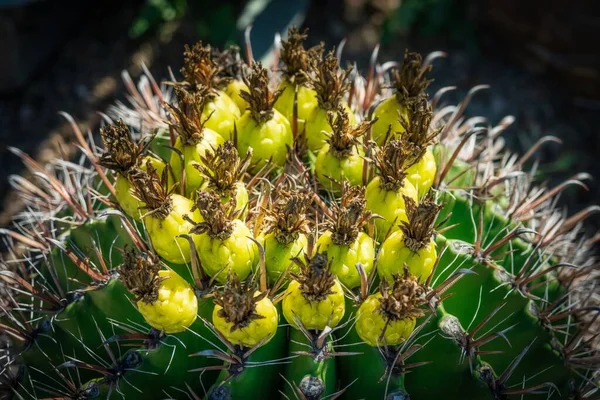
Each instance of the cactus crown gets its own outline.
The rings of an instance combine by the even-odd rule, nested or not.
[[[200,142],[203,137],[203,131],[206,123],[209,119],[210,115],[206,118],[202,119],[202,112],[209,99],[205,90],[191,92],[182,87],[176,87],[175,90],[177,101],[177,106],[170,104],[165,104],[165,108],[170,112],[171,117],[167,122],[170,128],[178,134],[183,145],[192,146]]]
[[[267,215],[265,221],[267,225],[266,234],[273,232],[276,240],[280,243],[284,244],[288,244],[297,239],[300,233],[306,234],[310,233],[310,225],[306,213],[310,207],[312,202],[312,196],[308,193],[295,190],[290,192],[280,190],[277,195],[277,199],[273,205],[272,209],[265,210]]]
[[[409,143],[415,147],[415,151],[419,151],[420,156],[416,158],[420,159],[428,147],[434,143],[442,128],[430,129],[433,116],[433,111],[431,106],[428,102],[428,96],[423,93],[407,103],[407,118],[400,115],[400,122],[405,130],[404,136]]]
[[[396,91],[396,97],[399,103],[404,105],[408,103],[409,99],[413,98],[424,92],[426,88],[430,85],[433,80],[426,79],[426,75],[431,71],[432,67],[431,65],[424,67],[422,56],[417,53],[405,51],[405,56],[400,70],[396,69],[392,70],[391,74],[393,87]]]
[[[285,67],[282,75],[290,82],[294,84],[303,85],[308,82],[316,66],[317,61],[321,58],[325,45],[321,43],[307,50],[304,46],[304,42],[307,37],[307,30],[301,33],[297,27],[291,27],[288,32],[288,39],[282,41],[280,55],[282,61]]]
[[[200,40],[193,47],[185,46],[184,57],[184,65],[181,70],[184,80],[181,84],[192,91],[202,90],[211,101],[216,95],[214,88],[218,86],[218,76],[220,69],[216,62],[211,56],[211,45],[204,46]]]
[[[171,195],[172,189],[167,189],[168,172],[168,168],[164,169],[162,174],[159,178],[157,171],[148,159],[146,163],[146,171],[137,168],[131,172],[130,179],[132,186],[132,191],[134,196],[146,205],[142,207],[150,211],[145,215],[151,215],[157,218],[162,219],[166,218],[172,209],[172,200]]]
[[[330,145],[330,152],[339,159],[344,159],[351,155],[352,151],[352,147],[359,144],[359,138],[365,134],[370,128],[375,120],[365,121],[351,128],[348,114],[344,107],[339,104],[335,113],[331,111],[327,113],[327,120],[332,129],[332,132],[329,136],[328,141]]]
[[[364,225],[372,216],[371,212],[366,211],[365,188],[357,185],[352,185],[345,180],[342,184],[342,191],[340,205],[336,204],[332,205],[332,211],[333,217],[326,222],[327,229],[332,232],[332,241],[337,245],[349,246],[355,241],[359,233]]]
[[[248,87],[250,92],[242,90],[239,95],[248,102],[250,111],[253,118],[257,123],[262,123],[271,119],[274,114],[273,107],[277,99],[281,95],[282,90],[272,91],[269,86],[269,77],[268,70],[262,66],[261,62],[257,62],[252,65],[252,69],[248,78],[244,78],[244,82]]]
[[[233,195],[236,187],[236,183],[240,182],[250,164],[253,150],[249,149],[244,158],[240,158],[234,143],[231,141],[226,141],[211,152],[207,151],[201,158],[202,163],[194,164],[195,168],[208,179],[208,186],[211,190],[224,197]]]
[[[224,240],[230,237],[233,231],[233,225],[232,221],[236,215],[235,206],[235,197],[233,197],[225,204],[221,201],[221,197],[216,193],[207,191],[198,191],[196,202],[190,211],[199,210],[204,220],[203,222],[197,223],[188,219],[188,221],[195,225],[189,233],[197,234],[206,233],[211,237],[220,240]]]
[[[300,283],[300,289],[303,295],[307,300],[317,302],[324,300],[329,295],[333,293],[332,289],[335,283],[335,276],[330,270],[331,262],[327,257],[327,252],[319,253],[311,257],[304,255],[304,262],[296,257],[291,260],[300,267],[300,273],[296,274],[291,274],[294,279]]]
[[[139,164],[145,147],[139,145],[134,142],[130,134],[129,129],[121,119],[115,123],[117,124],[107,125],[99,131],[107,150],[99,159],[99,163],[103,166],[126,176]]]
[[[431,192],[429,192],[425,198],[418,204],[410,197],[403,195],[408,222],[402,221],[400,228],[404,235],[404,243],[411,251],[416,252],[426,246],[430,241],[434,233],[434,225],[441,206],[435,203]]]
[[[247,76],[249,67],[240,56],[240,47],[233,45],[222,51],[213,48],[212,55],[212,59],[214,60],[215,64],[219,66],[217,77],[216,87],[222,88],[228,84],[233,79],[243,80],[243,77]]]
[[[149,253],[140,253],[133,249],[124,248],[123,253],[123,262],[119,269],[120,278],[125,286],[135,297],[137,301],[141,301],[148,304],[155,302],[158,298],[158,291],[162,278],[159,277],[158,273],[161,268],[161,263],[156,255]]]
[[[222,289],[215,292],[214,303],[222,307],[217,314],[223,319],[232,324],[231,332],[246,327],[254,320],[265,318],[256,313],[256,303],[266,297],[268,293],[267,291],[256,296],[256,285],[249,281],[241,282],[238,276],[230,272],[228,280]]]
[[[420,307],[426,303],[426,298],[427,290],[425,286],[421,285],[416,277],[410,274],[406,266],[403,274],[393,274],[394,282],[390,285],[385,279],[381,281],[380,288],[381,298],[379,299],[380,303],[380,312],[384,315],[391,321],[396,321],[408,318],[417,318],[422,316],[426,313]]]
[[[320,108],[327,111],[334,110],[338,107],[349,87],[348,77],[352,70],[352,66],[345,70],[340,71],[339,61],[332,50],[319,62],[315,72],[314,78],[310,80],[310,84],[316,92],[318,103]]]
[[[404,186],[404,182],[407,175],[406,170],[408,168],[416,162],[415,156],[403,138],[398,138],[387,141],[382,147],[376,147],[374,154],[373,162],[378,169],[381,180],[382,187],[387,191],[396,191]]]

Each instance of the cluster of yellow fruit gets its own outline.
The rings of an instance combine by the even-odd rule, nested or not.
[[[292,327],[319,330],[338,325],[345,314],[344,290],[350,291],[364,284],[375,268],[383,283],[381,292],[369,297],[358,310],[356,328],[360,337],[369,345],[401,343],[414,330],[417,303],[423,298],[424,285],[437,259],[432,229],[439,209],[429,194],[437,171],[431,148],[437,133],[431,130],[432,111],[424,91],[429,82],[420,56],[408,52],[401,68],[394,75],[395,94],[379,103],[369,116],[354,113],[349,96],[351,69],[342,70],[333,52],[324,55],[323,46],[304,49],[305,35],[293,28],[282,45],[280,57],[285,67],[275,90],[271,73],[258,62],[246,67],[234,48],[222,53],[201,44],[186,49],[181,81],[173,83],[176,102],[164,105],[168,116],[165,123],[172,142],[169,162],[147,153],[148,142],[134,142],[127,127],[121,121],[100,131],[107,150],[101,158],[101,164],[115,172],[114,196],[122,210],[139,224],[144,225],[154,252],[162,259],[129,257],[120,270],[125,284],[137,297],[138,308],[150,325],[169,334],[185,330],[195,320],[198,307],[194,288],[175,272],[191,263],[201,265],[202,278],[214,289],[213,325],[232,344],[250,347],[267,342],[276,332],[279,318],[277,308],[264,290],[260,292],[248,280],[261,263],[270,285],[278,288],[287,285],[282,298],[283,315]],[[316,180],[309,185],[277,185],[274,195],[253,192],[247,183],[262,178],[285,177],[294,157],[309,164]],[[312,238],[317,228],[321,230],[313,244]]]

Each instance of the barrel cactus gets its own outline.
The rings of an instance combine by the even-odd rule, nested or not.
[[[304,48],[305,34],[294,28],[283,46],[282,66],[264,67],[249,56],[243,62],[236,48],[217,51],[202,43],[186,48],[181,77],[160,85],[147,72],[136,87],[127,75],[128,102],[109,108],[99,135],[84,134],[67,114],[82,154],[74,160],[58,159],[46,167],[14,148],[32,174],[31,181],[17,175],[10,180],[26,207],[2,235],[9,248],[0,273],[5,289],[0,328],[4,334],[2,389],[8,399],[419,399],[597,398],[599,361],[594,337],[596,274],[592,243],[580,229],[593,207],[568,217],[554,202],[563,189],[588,179],[583,173],[552,189],[536,183],[530,159],[545,138],[521,158],[505,149],[500,133],[513,121],[509,116],[493,127],[484,119],[463,117],[470,99],[482,86],[472,89],[462,103],[440,107],[446,88],[429,98],[425,91],[435,53],[426,58],[409,52],[402,63],[372,64],[366,76],[341,68],[334,52]],[[324,93],[335,93],[335,104],[329,104]],[[320,148],[309,145],[312,136],[319,138]]]

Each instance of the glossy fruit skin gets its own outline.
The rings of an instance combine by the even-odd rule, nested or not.
[[[238,79],[232,79],[227,85],[224,89],[224,91],[234,102],[237,106],[240,112],[243,113],[246,109],[248,107],[248,103],[240,96],[240,92],[243,91],[249,92],[247,85],[242,81]]]
[[[117,178],[114,186],[115,190],[115,196],[119,204],[126,214],[137,221],[141,221],[141,216],[145,212],[139,208],[145,204],[134,197],[130,191],[132,187],[128,179],[124,176],[120,174],[117,174]],[[161,159],[149,156],[145,156],[139,168],[145,171],[146,169],[146,162],[150,161],[152,165],[160,176],[164,170],[165,164]]]
[[[366,208],[372,212],[382,217],[374,219],[377,240],[382,241],[390,228],[392,228],[392,232],[397,231],[400,221],[408,221],[405,209],[403,194],[418,202],[418,193],[414,186],[406,180],[404,180],[404,186],[397,191],[388,191],[381,187],[381,177],[375,177],[367,186],[365,195],[366,201]]]
[[[201,159],[207,152],[211,152],[226,141],[221,136],[211,129],[205,128],[203,131],[203,139],[198,143],[194,145],[183,145],[179,136],[174,147],[183,153],[183,163],[185,170],[185,189],[186,197],[191,198],[194,193],[201,187],[206,178],[193,166],[201,163]],[[181,159],[178,153],[173,150],[169,162],[172,168],[174,176],[179,180],[182,178],[182,166]]]
[[[306,120],[309,119],[312,113],[318,106],[317,96],[315,91],[300,84],[298,87],[297,103],[298,111],[298,132],[302,132],[304,128]],[[295,92],[295,85],[286,80],[280,83],[277,90],[284,90],[275,103],[274,108],[278,111],[292,124],[293,118],[293,108]]]
[[[161,270],[158,275],[165,280],[161,281],[157,300],[150,304],[138,300],[137,305],[138,309],[148,324],[154,328],[169,334],[182,332],[196,320],[198,309],[198,302],[193,289],[184,279],[171,270]]]
[[[237,122],[237,148],[239,153],[243,155],[247,153],[248,149],[253,148],[251,172],[256,172],[265,165],[270,158],[272,163],[278,166],[283,166],[286,160],[288,148],[293,147],[293,137],[290,125],[287,119],[275,109],[273,116],[270,120],[259,124],[252,116],[251,112],[247,110]]]
[[[377,271],[381,279],[386,279],[389,283],[393,282],[393,278],[392,274],[404,274],[404,264],[407,265],[411,274],[418,278],[420,283],[424,283],[431,274],[437,258],[437,252],[435,242],[432,240],[423,248],[415,252],[406,247],[404,243],[404,234],[400,229],[390,235],[383,243],[380,250],[377,267]]]
[[[405,107],[398,103],[396,96],[391,96],[380,103],[373,112],[372,119],[378,118],[376,122],[373,125],[371,131],[371,137],[380,147],[383,143],[390,125],[391,125],[391,135],[404,132],[405,131],[399,119],[400,116],[407,118],[408,116],[406,107]]]
[[[306,120],[304,127],[305,127],[305,131],[308,147],[312,152],[317,153],[327,142],[328,136],[323,132],[331,133],[332,129],[327,119],[327,115],[328,111],[317,106],[312,112]],[[343,106],[349,118],[350,126],[356,125],[356,117],[350,108],[344,101]]]
[[[227,340],[236,345],[242,345],[248,347],[253,347],[266,337],[268,338],[264,344],[268,343],[275,334],[278,326],[278,313],[276,308],[268,297],[266,297],[256,303],[256,313],[264,317],[251,321],[247,326],[231,331],[233,324],[225,320],[223,317],[219,316],[219,312],[223,307],[215,305],[212,318],[215,327]],[[256,291],[255,296],[258,296],[260,293]]]
[[[284,317],[292,327],[298,329],[295,317],[299,318],[301,322],[306,329],[323,330],[326,326],[333,327],[337,326],[344,315],[345,311],[345,300],[342,287],[338,280],[335,280],[335,284],[332,288],[333,293],[329,294],[325,299],[317,302],[306,299],[300,289],[300,283],[293,279],[289,284],[284,297],[282,306]]]
[[[240,117],[240,110],[234,101],[223,91],[217,91],[216,97],[211,101],[207,103],[202,112],[202,119],[210,118],[205,122],[205,127],[210,129],[222,136],[224,140],[232,140],[235,121]]]
[[[307,237],[303,234],[299,234],[297,239],[288,244],[280,243],[275,237],[275,233],[270,233],[258,239],[265,249],[265,263],[270,284],[274,284],[282,273],[289,267],[287,280],[291,273],[296,273],[300,270],[297,265],[290,260],[296,257],[302,258],[302,254],[308,245]]]
[[[316,158],[315,169],[316,175],[320,183],[327,189],[336,193],[340,191],[340,185],[328,178],[332,178],[340,182],[345,180],[349,181],[352,185],[362,185],[363,180],[364,158],[364,151],[360,148],[353,147],[351,154],[347,158],[340,159],[330,152],[330,144],[325,144],[320,150]]]
[[[243,221],[245,220],[248,213],[248,207],[249,195],[244,183],[242,182],[237,182],[235,185],[235,210],[239,210],[241,212],[237,218]],[[222,196],[221,199],[224,204],[230,202],[230,196]]]
[[[196,222],[201,222],[202,218],[198,210],[190,211],[193,205],[192,201],[182,196],[175,194],[171,194],[173,209],[166,218],[160,219],[153,215],[143,217],[147,232],[151,240],[153,249],[162,257],[168,261],[177,264],[184,264],[190,262],[190,245],[187,239],[176,236],[189,234],[194,225],[182,218],[184,214]],[[192,235],[193,240],[197,241],[196,235]]]
[[[407,318],[395,321],[390,321],[386,329],[382,340],[380,339],[381,333],[386,325],[386,319],[379,310],[381,294],[377,293],[368,297],[362,304],[357,313],[355,329],[361,339],[367,344],[371,346],[382,346],[384,343],[389,346],[394,346],[403,343],[410,335],[415,328],[416,322],[416,318]]]
[[[360,286],[360,277],[356,268],[356,263],[361,263],[366,271],[367,277],[371,272],[374,264],[375,252],[375,241],[364,232],[360,232],[356,240],[348,246],[333,244],[331,232],[326,232],[320,236],[316,243],[318,252],[327,252],[327,257],[331,262],[331,270],[337,277],[343,285],[350,289]]]
[[[252,233],[242,221],[236,219],[232,221],[233,226],[233,230],[230,236],[226,240],[221,240],[211,237],[205,233],[198,235],[193,235],[197,251],[204,270],[209,276],[213,277],[217,274],[216,281],[222,283],[227,281],[229,270],[237,275],[241,281],[246,278],[252,271],[256,265],[257,257],[257,253],[256,244],[247,237],[252,237]]]
[[[430,190],[434,182],[437,170],[436,160],[430,147],[428,148],[421,159],[414,165],[407,169],[407,179],[417,190],[420,198],[421,197]]]

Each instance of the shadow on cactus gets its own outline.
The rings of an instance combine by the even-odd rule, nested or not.
[[[427,58],[409,52],[401,64],[372,65],[367,76],[341,68],[334,52],[304,48],[305,35],[294,28],[281,44],[281,64],[266,67],[252,60],[250,50],[244,62],[235,48],[218,51],[200,43],[186,50],[181,79],[159,85],[147,72],[136,87],[125,73],[129,99],[110,108],[99,136],[83,134],[68,114],[82,154],[74,161],[57,159],[45,167],[14,148],[33,175],[32,181],[13,176],[11,183],[27,207],[1,235],[10,246],[0,273],[6,292],[0,327],[9,344],[2,351],[2,391],[6,398],[27,399],[421,399],[598,398],[598,359],[595,341],[597,263],[592,252],[594,239],[587,239],[579,227],[595,208],[569,216],[554,207],[556,197],[569,185],[583,185],[584,173],[555,188],[536,185],[526,165],[544,139],[521,158],[504,150],[501,135],[513,119],[508,117],[492,128],[483,118],[466,119],[463,114],[477,87],[459,105],[442,105],[445,88],[430,99],[425,93],[436,52]]]

